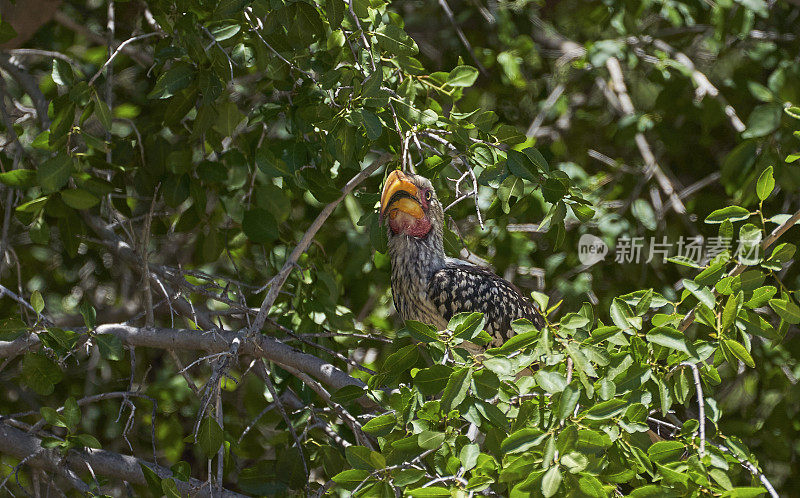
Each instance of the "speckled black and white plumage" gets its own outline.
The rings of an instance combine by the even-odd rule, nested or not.
[[[522,295],[513,285],[490,271],[462,260],[446,257],[444,252],[442,235],[444,214],[441,204],[434,193],[425,214],[431,222],[431,231],[421,238],[403,233],[396,234],[388,228],[388,246],[392,267],[391,280],[394,304],[397,311],[404,320],[412,319],[433,325],[440,330],[445,328],[450,318],[459,312],[483,312],[486,320],[485,330],[494,338],[490,346],[498,346],[514,334],[509,323],[519,318],[527,318],[538,327],[542,327],[544,323],[541,315],[533,303]],[[433,189],[428,179],[419,176],[407,175],[420,190]]]

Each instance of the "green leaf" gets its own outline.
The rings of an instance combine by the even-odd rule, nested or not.
[[[106,103],[95,95],[93,99],[95,106],[95,114],[98,119],[103,126],[107,131],[111,131],[112,127],[112,115],[111,111]]]
[[[752,357],[749,353],[744,347],[744,346],[737,342],[732,340],[727,339],[723,342],[733,354],[751,368],[755,368],[755,363]]]
[[[62,371],[57,364],[42,353],[29,353],[25,355],[22,364],[22,371],[24,382],[38,394],[46,396],[53,393],[55,385],[61,381],[63,377]]]
[[[743,139],[762,137],[771,133],[778,128],[782,114],[783,106],[779,104],[763,104],[756,107],[750,115],[747,124],[747,128],[742,134]]]
[[[416,345],[412,344],[402,348],[389,356],[384,362],[381,371],[389,374],[393,376],[398,377],[403,374],[412,366],[416,363],[419,356],[419,352]]]
[[[756,191],[758,196],[761,201],[767,199],[774,189],[775,183],[773,175],[773,167],[769,166],[762,172],[757,181]]]
[[[588,474],[581,477],[578,482],[580,490],[588,496],[592,498],[605,498],[608,496],[603,487],[601,482],[594,476]]]
[[[539,173],[534,164],[527,155],[521,152],[512,149],[507,152],[507,167],[512,174],[520,178],[533,182],[537,182],[537,176]]]
[[[241,13],[246,6],[250,4],[253,0],[220,0],[216,5],[214,12],[214,18],[225,18],[235,13]]]
[[[691,355],[689,344],[686,337],[683,333],[672,327],[663,326],[661,327],[657,327],[649,331],[646,336],[648,340],[653,343],[658,344],[667,348],[684,352]]]
[[[44,345],[54,350],[57,355],[62,356],[66,355],[70,353],[79,340],[79,335],[72,331],[68,331],[55,327],[51,327],[46,330],[46,334],[40,334],[39,337]]]
[[[181,498],[181,495],[177,488],[177,484],[174,479],[170,478],[166,478],[161,481],[162,490],[163,494],[166,498]]]
[[[387,413],[369,420],[362,428],[367,433],[380,437],[384,436],[390,433],[396,423],[396,416],[392,413]]]
[[[715,310],[715,301],[716,299],[712,291],[707,287],[699,285],[692,280],[684,279],[682,281],[686,290],[687,290],[699,300],[703,304],[711,310]]]
[[[442,444],[445,438],[445,433],[436,431],[431,431],[427,430],[422,432],[418,435],[417,440],[419,447],[423,449],[438,449]]]
[[[749,308],[752,309],[758,308],[765,305],[777,293],[777,289],[773,286],[763,286],[754,290],[752,296],[744,305]]]
[[[331,400],[337,403],[345,404],[360,398],[366,394],[366,391],[362,387],[355,385],[346,385],[334,392],[331,396]]]
[[[11,341],[20,336],[23,331],[27,330],[27,326],[23,321],[18,318],[13,317],[0,320],[0,340],[5,341]]]
[[[438,335],[435,329],[429,325],[413,320],[405,320],[405,328],[414,339],[424,343],[436,342],[438,339]]]
[[[451,497],[450,489],[439,486],[428,486],[430,487],[414,488],[416,489],[405,490],[405,494],[413,498],[447,498]]]
[[[94,307],[87,301],[83,301],[79,307],[79,311],[82,316],[84,320],[84,323],[89,330],[96,328],[96,311]]]
[[[44,310],[45,304],[43,298],[41,294],[37,289],[31,295],[30,301],[33,308],[36,313],[39,314]]]
[[[562,476],[557,465],[550,468],[544,475],[542,479],[542,492],[544,497],[548,498],[556,494],[562,481]]]
[[[44,193],[51,193],[60,190],[68,181],[72,173],[73,161],[67,154],[62,152],[40,164],[37,172],[39,184],[41,186]]]
[[[0,44],[5,43],[13,39],[18,35],[13,26],[7,22],[3,21],[0,24]]]
[[[459,453],[459,459],[462,463],[462,467],[467,471],[472,470],[475,466],[477,462],[478,457],[480,453],[480,447],[476,444],[465,444]]]
[[[622,413],[627,407],[629,403],[624,400],[615,398],[610,400],[599,403],[593,406],[584,412],[586,417],[593,420],[604,420],[609,419]]]
[[[372,471],[383,467],[375,464],[381,463],[372,454],[380,455],[363,446],[357,446],[353,445],[346,448],[345,451],[345,456],[349,464],[355,469]]]
[[[25,169],[17,169],[1,173],[0,174],[0,183],[16,188],[28,188],[36,184],[37,175],[36,171]]]
[[[461,65],[454,68],[449,74],[446,83],[451,86],[456,87],[469,87],[473,85],[479,74],[478,70],[473,67],[465,65]]]
[[[89,192],[83,189],[78,188],[76,189],[70,189],[61,191],[60,194],[62,199],[68,206],[78,210],[84,210],[93,207],[99,203],[99,199]]]
[[[566,345],[566,350],[569,356],[573,359],[575,367],[578,371],[585,373],[588,377],[597,377],[597,373],[592,365],[586,356],[574,342],[568,342]]]
[[[564,420],[571,416],[573,413],[580,397],[581,388],[575,384],[570,384],[563,389],[558,405],[557,414],[560,420]]]
[[[241,25],[233,21],[223,21],[223,22],[215,24],[208,28],[210,33],[211,33],[216,41],[223,41],[233,37],[241,30]]]
[[[75,441],[79,443],[80,446],[88,448],[93,448],[97,449],[102,448],[102,446],[98,439],[94,436],[89,434],[80,434],[74,437]]]
[[[485,322],[484,313],[474,312],[472,313],[458,313],[448,322],[448,329],[452,331],[455,338],[466,340],[470,340],[477,336],[483,329]]]
[[[51,407],[42,407],[39,411],[42,416],[47,423],[54,426],[63,427],[67,427],[66,423],[61,416],[56,410]]]
[[[677,441],[659,441],[650,446],[647,451],[648,457],[654,462],[663,463],[667,462],[678,461],[686,450],[684,443]]]
[[[512,454],[521,453],[541,444],[549,435],[538,428],[525,428],[514,432],[503,440],[501,444],[501,452],[508,454]]]
[[[500,382],[498,376],[493,372],[487,369],[483,369],[476,372],[473,376],[473,378],[475,393],[480,399],[490,400],[496,396],[500,387]]]
[[[720,497],[727,498],[753,498],[760,497],[767,493],[767,491],[764,487],[761,486],[757,487],[736,487],[725,492]]]
[[[796,304],[787,298],[783,299],[772,299],[768,301],[770,306],[785,322],[795,325],[800,323],[800,307]]]
[[[245,212],[242,221],[242,229],[246,236],[253,242],[258,243],[266,244],[275,240],[279,237],[277,222],[270,212],[260,208],[256,208]]]
[[[740,206],[734,206],[728,206],[724,208],[716,210],[711,213],[706,217],[705,222],[709,224],[716,224],[724,222],[725,220],[736,221],[740,221],[749,218],[750,214],[748,210]]]
[[[631,330],[631,325],[627,318],[632,318],[633,313],[629,305],[623,300],[619,298],[614,298],[610,310],[610,315],[613,322],[618,328],[624,331],[627,330]]]
[[[185,482],[189,480],[191,476],[191,467],[189,463],[185,461],[180,461],[169,468],[173,473],[173,477],[177,479]]]
[[[423,395],[428,396],[436,395],[444,389],[453,369],[445,365],[438,364],[430,367],[419,370],[414,376],[414,384],[420,391]]]
[[[539,370],[534,376],[537,383],[541,387],[547,392],[553,394],[562,392],[567,385],[566,379],[561,373],[545,370]]]
[[[65,402],[63,412],[62,410],[61,416],[65,423],[67,428],[73,433],[81,418],[81,411],[74,397],[69,397]]]
[[[358,110],[357,115],[359,118],[359,123],[365,131],[367,138],[371,140],[377,140],[382,136],[383,125],[379,117],[367,109],[362,108]]]
[[[153,89],[146,97],[153,99],[164,99],[169,98],[190,85],[196,76],[196,72],[193,66],[187,63],[181,62],[177,62],[168,70],[159,76]]]
[[[118,361],[122,359],[124,354],[123,350],[123,346],[120,338],[112,334],[97,334],[94,338],[99,348],[101,354],[103,358],[114,361]]]
[[[145,478],[146,483],[148,489],[153,496],[161,496],[162,494],[161,478],[149,467],[140,461],[138,462],[139,466]]]
[[[353,489],[366,479],[370,474],[369,470],[363,469],[349,469],[334,475],[331,479],[337,484],[346,489]]]
[[[412,56],[418,54],[418,48],[416,42],[408,36],[408,34],[395,24],[387,24],[380,27],[375,33],[379,46],[383,49],[395,55],[403,55]]]
[[[488,350],[487,353],[499,357],[506,356],[513,352],[523,350],[529,346],[537,342],[540,336],[541,332],[534,327],[528,320],[523,319],[533,330],[512,336],[512,337],[503,343],[503,345],[498,348],[493,348]],[[521,322],[523,320],[518,320],[513,323]]]
[[[222,429],[214,418],[207,415],[200,424],[199,430],[197,434],[197,442],[205,457],[209,459],[213,458],[217,453],[223,442],[224,435]]]
[[[344,1],[340,0],[325,0],[323,12],[326,13],[331,29],[336,30],[340,27],[344,18],[346,7]]]
[[[463,401],[467,393],[471,382],[472,372],[472,368],[461,368],[451,374],[444,390],[441,400],[441,408],[446,413],[455,408]]]
[[[743,299],[743,293],[740,291],[739,293],[730,295],[721,314],[720,325],[720,332],[724,332],[733,325],[742,301]]]

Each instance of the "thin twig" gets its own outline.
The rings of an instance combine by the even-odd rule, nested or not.
[[[18,48],[4,51],[8,54],[17,57],[33,56],[48,57],[62,60],[73,66],[77,66],[79,63],[67,55],[56,51],[27,48]]]
[[[489,77],[488,72],[477,58],[471,45],[460,26],[457,24],[452,11],[446,0],[439,0],[439,4],[442,8],[451,24],[456,31],[459,38],[475,63],[478,69],[484,77]]]
[[[257,316],[254,320],[249,332],[251,336],[261,330],[266,320],[269,311],[277,298],[279,292],[302,254],[306,251],[317,232],[341,201],[359,184],[392,158],[392,155],[387,153],[382,155],[361,171],[348,182],[342,190],[342,195],[336,200],[326,205],[304,234],[299,242],[289,256],[270,287],[262,303]]]
[[[374,451],[373,444],[363,431],[360,424],[357,419],[347,411],[344,407],[332,400],[330,395],[326,389],[318,382],[306,374],[292,367],[283,367],[289,372],[297,377],[305,384],[313,390],[326,404],[332,408],[351,429],[356,439],[357,443],[365,446]]]
[[[699,454],[701,458],[705,456],[706,435],[705,426],[705,402],[701,383],[699,370],[695,364],[688,362],[684,362],[679,365],[682,366],[687,366],[692,370],[698,401],[699,413],[698,417],[699,421],[699,431],[700,443]]]
[[[115,59],[117,55],[125,49],[125,47],[131,43],[154,36],[165,36],[161,33],[154,32],[135,36],[128,39],[119,44],[114,51],[103,65],[94,75],[89,81],[88,83],[91,87],[97,79],[102,73],[105,68]]]
[[[780,498],[774,487],[764,474],[757,469],[750,461],[742,458],[738,455],[724,446],[710,442],[710,444],[722,452],[730,454],[732,456],[745,468],[754,476],[758,478],[767,490],[769,494],[772,498]]]
[[[150,327],[154,326],[153,303],[152,293],[150,285],[149,254],[150,230],[155,207],[158,197],[159,183],[155,188],[149,210],[142,229],[140,256],[143,266],[143,273],[142,278],[144,287],[143,291],[145,300],[145,307],[146,313],[145,326]]]
[[[541,109],[531,124],[526,132],[526,136],[530,138],[535,136],[545,118],[546,115],[555,104],[566,88],[563,84],[558,84],[551,92],[543,104]]]
[[[264,381],[272,397],[274,403],[287,426],[287,428],[295,443],[298,450],[300,459],[301,459],[306,477],[310,475],[304,452],[303,446],[298,437],[292,422],[274,385],[270,377],[270,373],[267,368],[265,362],[259,360],[254,367],[254,369]]]

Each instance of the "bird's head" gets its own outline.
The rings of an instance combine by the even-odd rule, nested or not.
[[[435,227],[441,230],[443,222],[443,210],[431,183],[428,179],[418,175],[402,173],[399,169],[391,172],[388,176],[381,195],[380,220],[386,219],[390,229],[390,235],[404,234],[418,238],[426,237]]]

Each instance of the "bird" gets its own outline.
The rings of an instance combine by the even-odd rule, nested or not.
[[[438,330],[444,330],[452,316],[464,312],[480,312],[484,314],[485,324],[484,329],[492,338],[489,346],[498,347],[514,335],[510,322],[522,318],[528,319],[538,330],[544,326],[544,318],[535,304],[521,293],[514,285],[487,269],[463,260],[446,256],[443,243],[444,211],[430,180],[420,175],[394,170],[387,177],[380,198],[379,222],[387,224],[388,244],[391,266],[391,287],[395,308],[402,319],[419,321],[433,326]]]

